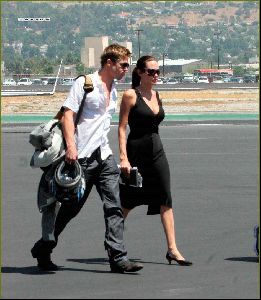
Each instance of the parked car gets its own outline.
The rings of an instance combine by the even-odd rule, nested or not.
[[[49,84],[48,83],[48,81],[51,82],[49,80],[54,78],[56,77],[41,77],[40,79],[42,80],[42,84],[45,85]]]
[[[175,78],[171,78],[165,83],[170,84],[177,84],[180,82]]]
[[[246,75],[243,77],[243,81],[246,83],[255,83],[256,81],[256,76],[254,75]]]
[[[206,76],[201,76],[197,79],[197,83],[209,83],[208,77]]]
[[[229,83],[231,78],[232,77],[223,77],[224,84],[225,83]]]
[[[224,80],[222,76],[213,76],[212,79],[213,77],[213,81],[211,82],[216,83],[224,83]]]
[[[48,84],[53,84],[54,86],[56,79],[56,77],[50,77],[52,78],[48,78],[47,83]]]
[[[21,85],[32,85],[32,81],[28,78],[21,78],[18,82],[17,84],[18,86]]]
[[[16,86],[16,81],[14,79],[10,78],[6,79],[5,79],[3,83],[3,86]]]
[[[63,85],[72,85],[75,79],[73,78],[64,78],[62,84]]]
[[[32,85],[43,85],[43,81],[40,79],[32,79]]]
[[[194,76],[191,74],[184,74],[182,81],[182,83],[194,83],[195,81],[194,80]]]
[[[230,82],[235,83],[243,83],[244,82],[242,77],[231,77],[230,80]]]
[[[163,80],[160,78],[157,79],[157,84],[163,84]]]
[[[162,80],[164,84],[168,82],[170,78],[164,77],[162,77]]]

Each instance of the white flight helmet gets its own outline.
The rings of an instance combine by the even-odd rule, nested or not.
[[[63,160],[57,165],[54,173],[53,186],[53,190],[56,198],[59,202],[63,202],[80,201],[84,194],[86,186],[84,174],[81,166],[77,160],[74,164],[69,164]]]

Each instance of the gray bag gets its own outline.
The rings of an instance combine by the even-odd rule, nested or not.
[[[39,126],[34,129],[31,133],[29,137],[30,143],[36,147],[36,148],[30,162],[30,166],[34,168],[43,168],[48,166],[56,162],[64,153],[65,147],[65,143],[63,137],[62,131],[62,127],[60,121],[56,120],[51,120],[47,123]]]
[[[46,167],[53,163],[57,161],[63,153],[66,146],[63,137],[61,120],[63,115],[63,107],[58,113],[55,118],[46,123],[43,123],[34,128],[32,132],[29,135],[29,142],[35,147],[35,151],[31,159],[30,164],[31,167]],[[76,79],[81,76],[85,76],[85,82],[83,88],[85,92],[79,109],[75,121],[75,128],[79,121],[87,94],[93,91],[94,87],[92,81],[90,77],[86,75],[79,75]]]
[[[49,122],[45,123],[43,123],[34,128],[32,132],[30,133],[29,138],[29,143],[31,143],[36,149],[41,150],[45,150],[49,148],[52,144],[52,140],[54,135],[54,130],[56,126],[57,128],[55,129],[61,131],[60,121],[58,120],[50,120]]]

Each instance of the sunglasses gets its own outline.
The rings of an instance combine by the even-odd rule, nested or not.
[[[146,72],[148,76],[154,76],[157,75],[155,74],[160,75],[160,70],[158,69],[144,69]]]
[[[130,64],[128,63],[119,63],[122,69],[129,68]]]

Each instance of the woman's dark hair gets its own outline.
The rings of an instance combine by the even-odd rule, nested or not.
[[[140,76],[138,74],[138,70],[143,71],[146,67],[146,63],[149,61],[156,61],[156,58],[152,56],[148,55],[147,55],[139,58],[134,69],[132,73],[132,88],[134,89],[140,85]]]

